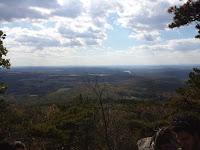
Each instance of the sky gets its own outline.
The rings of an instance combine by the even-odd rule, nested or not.
[[[173,0],[0,0],[0,30],[4,31],[7,36],[3,43],[9,51],[7,57],[10,59],[12,66],[79,66],[134,65],[168,65],[191,64],[200,64],[200,40],[193,38],[198,33],[194,28],[194,24],[175,29],[169,29],[168,24],[172,21],[173,15],[167,13],[167,9],[171,6],[180,5],[185,1]]]

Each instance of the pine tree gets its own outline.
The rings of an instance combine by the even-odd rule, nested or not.
[[[4,58],[7,54],[8,50],[6,48],[5,46],[4,48],[3,41],[6,37],[6,34],[2,33],[4,32],[0,30],[0,67],[8,69],[10,68],[10,63],[9,59]],[[0,82],[0,94],[5,92],[5,91],[7,87],[5,84]]]
[[[174,6],[169,8],[168,11],[169,13],[174,14],[173,21],[169,26],[171,28],[180,27],[185,25],[189,25],[190,24],[195,23],[195,26],[198,31],[198,34],[194,37],[199,38],[200,38],[200,0],[188,0],[187,2],[180,6]]]

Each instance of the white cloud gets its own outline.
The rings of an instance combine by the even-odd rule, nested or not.
[[[53,27],[49,27],[44,23],[48,24],[48,20],[54,23],[54,34],[57,34],[59,38],[62,47],[63,45],[72,47],[75,46],[80,46],[101,45],[103,41],[107,39],[108,30],[112,29],[112,24],[110,24],[109,15],[117,15],[117,23],[121,25],[122,27],[127,28],[131,31],[130,37],[138,40],[142,40],[151,41],[160,40],[160,31],[165,29],[169,21],[170,17],[167,13],[167,9],[172,5],[172,1],[168,0],[159,0],[155,1],[149,0],[140,0],[136,1],[130,0],[83,0],[50,0],[44,0],[39,2],[39,0],[3,0],[0,2],[1,12],[0,20],[12,21],[9,23],[15,25],[14,20],[18,19],[24,19],[28,25],[28,21],[31,27],[39,27],[38,31],[40,32],[39,39],[40,42],[44,36],[44,41],[47,41],[46,35],[49,35],[45,30],[46,27],[49,31]],[[26,39],[26,44],[36,43],[34,38],[24,38],[20,37],[20,39]],[[178,0],[174,0],[173,4],[177,3]],[[33,42],[27,42],[28,39],[31,40],[32,39]],[[22,40],[18,40],[18,42],[23,42]],[[21,28],[23,28],[23,24],[21,24]],[[47,43],[42,46],[47,46]],[[28,30],[33,30],[32,28]],[[36,38],[38,36],[33,36]]]
[[[112,49],[104,48],[94,48],[93,50],[85,48],[81,49],[77,48],[53,47],[45,48],[41,51],[36,51],[32,49],[27,50],[28,47],[20,45],[17,49],[10,49],[9,54],[10,59],[11,58],[11,62],[15,65],[42,65],[42,66],[53,65],[53,66],[60,65],[64,66],[67,65],[153,65],[160,64],[158,65],[167,64],[200,64],[199,56],[200,58],[200,44],[198,40],[188,39],[181,39],[179,40],[171,40],[163,42],[155,42],[150,45],[141,45],[133,47],[128,50],[113,51]],[[187,47],[180,48],[180,46],[183,42]]]
[[[167,26],[171,19],[170,15],[167,13],[167,9],[171,6],[176,5],[174,4],[179,4],[178,0],[171,1],[169,0],[159,0],[155,1],[149,0],[139,0],[135,1],[125,0],[119,0],[118,2],[121,7],[120,8],[122,9],[119,9],[118,14],[119,16],[118,21],[123,27],[131,29],[132,31],[131,37],[135,38],[136,39],[142,39],[152,41],[158,39],[159,33],[161,30],[165,30]]]
[[[167,9],[171,6],[176,4],[183,3],[178,0],[91,0],[20,0],[0,0],[0,14],[1,29],[7,33],[6,46],[8,47],[11,59],[14,63],[12,64],[22,65],[22,59],[23,59],[33,65],[41,64],[46,65],[62,65],[76,63],[75,65],[80,63],[89,64],[143,64],[148,63],[152,64],[157,63],[175,63],[182,62],[186,63],[192,60],[192,56],[197,63],[197,55],[199,58],[200,46],[199,41],[192,39],[185,39],[164,41],[161,38],[161,31],[166,31],[167,25],[171,21],[171,16],[167,13]],[[122,51],[116,51],[108,49],[102,45],[108,36],[108,31],[113,29],[113,23],[121,27],[129,30],[131,34],[129,36],[135,40],[142,41],[143,43],[130,49]],[[109,20],[111,16],[114,16],[114,21]],[[144,45],[145,41],[151,41]],[[51,59],[55,60],[52,62],[49,60]],[[44,62],[42,57],[46,60]]]

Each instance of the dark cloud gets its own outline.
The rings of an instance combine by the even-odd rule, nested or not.
[[[56,47],[60,46],[60,42],[58,40],[49,38],[42,37],[36,36],[31,36],[26,35],[22,36],[15,40],[17,41],[23,44],[23,45],[30,46],[31,46],[42,49],[42,48],[47,47]]]
[[[90,8],[90,13],[92,17],[93,18],[102,17],[106,17],[109,13],[110,10],[111,12],[113,8],[112,8],[111,4],[103,0],[101,1],[92,1],[92,4]]]
[[[54,13],[51,14],[54,15],[65,17],[74,18],[80,15],[83,10],[82,3],[78,0],[74,1],[76,0],[72,0],[70,1],[60,8],[56,9]]]
[[[143,29],[144,30],[162,30],[166,27],[170,20],[170,17],[168,13],[167,14],[167,10],[170,6],[169,2],[159,2],[161,3],[157,3],[154,7],[155,7],[155,10],[148,10],[148,9],[146,10],[144,9],[143,13],[140,14],[136,16],[132,16],[132,19],[130,19],[129,24],[129,26],[138,28],[139,30]],[[149,12],[153,13],[150,16]]]
[[[198,40],[190,39],[184,39],[180,40],[171,40],[169,44],[171,49],[177,51],[199,51],[200,49],[200,42]]]
[[[32,19],[32,18],[36,19],[39,18],[43,18],[48,17],[41,14],[41,13],[35,10],[31,9],[31,7],[49,8],[55,8],[59,7],[59,5],[56,0],[1,0],[0,3],[0,21],[4,20],[6,21],[10,21],[14,19],[19,19],[28,18]]]
[[[72,39],[68,42],[67,42],[61,46],[68,47],[79,47],[83,46],[83,42],[82,44],[81,41],[77,39]]]
[[[138,47],[135,47],[135,49],[145,50],[146,51],[151,52],[155,51],[154,52],[184,52],[182,53],[187,52],[189,52],[200,51],[200,43],[196,38],[196,40],[192,38],[190,40],[190,38],[188,39],[176,39],[160,42],[162,41],[158,42],[153,43],[155,44],[149,45],[142,45]]]
[[[89,38],[91,39],[85,39],[85,40],[86,45],[90,46],[89,45],[91,46],[94,45],[98,45],[99,44],[97,40],[93,39]]]
[[[155,37],[153,35],[147,34],[148,35],[144,35],[144,39],[147,41],[154,41],[155,39]]]
[[[2,7],[0,4],[0,21],[4,20],[5,21],[10,21],[14,19],[30,18],[35,18],[33,19],[40,18],[45,18],[45,16],[44,16],[38,12],[37,11],[26,8],[21,8],[17,7],[9,6],[9,8],[6,7]]]
[[[77,38],[92,39],[101,39],[105,37],[105,36],[98,31],[90,28],[89,27],[86,31],[82,32],[75,31],[69,28],[63,27],[63,26],[58,29],[61,34],[66,38],[73,39]]]
[[[10,21],[14,19],[19,19],[28,18],[33,19],[46,18],[50,16],[46,16],[37,11],[33,9],[31,9],[31,7],[35,7],[51,9],[54,10],[52,14],[51,15],[61,16],[66,17],[74,18],[80,15],[83,10],[82,5],[82,3],[78,0],[77,1],[73,0],[69,1],[69,2],[62,6],[58,4],[57,0],[1,0],[0,3],[0,21],[4,20],[5,21]]]
[[[136,11],[130,11],[131,9],[130,7],[127,11],[127,6],[122,4],[121,2],[121,7],[124,9],[119,9],[119,21],[124,27],[128,28],[132,31],[133,35],[130,35],[133,37],[137,39],[141,38],[142,40],[153,41],[157,40],[159,35],[155,36],[151,36],[156,32],[159,32],[165,30],[167,26],[167,25],[170,21],[170,16],[167,11],[167,10],[171,5],[170,1],[169,0],[163,1],[156,1],[152,2],[152,0],[148,0],[144,1],[143,0],[139,0],[137,1],[132,1],[131,4],[136,7]]]
[[[60,7],[59,6],[59,5],[57,1],[58,0],[1,0],[0,3],[0,5],[4,5],[8,7],[11,6],[22,7],[20,8],[25,7],[32,7],[30,6],[35,7],[50,8]]]
[[[94,29],[93,29],[90,27],[86,30],[83,32],[79,32],[63,26],[61,26],[58,30],[61,35],[65,38],[71,40],[70,44],[67,45],[74,46],[74,45],[76,46],[80,46],[84,45],[89,46],[94,45],[98,45],[104,40],[106,35],[102,32],[100,31],[102,30]],[[82,42],[79,42],[80,41]]]

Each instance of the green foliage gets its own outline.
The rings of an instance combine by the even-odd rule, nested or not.
[[[167,126],[170,118],[176,113],[181,113],[186,111],[198,115],[200,114],[198,111],[200,107],[198,99],[199,97],[199,69],[195,69],[190,74],[185,87],[179,90],[180,96],[173,99],[173,102],[157,100],[156,96],[154,100],[146,99],[128,99],[126,96],[126,86],[117,87],[117,91],[113,88],[107,87],[101,96],[101,106],[100,104],[98,94],[97,97],[86,87],[77,88],[77,90],[62,89],[48,95],[48,98],[38,96],[31,99],[27,97],[21,97],[21,104],[18,101],[7,99],[7,101],[0,101],[0,139],[9,141],[21,139],[24,141],[29,149],[35,149],[35,148],[47,150],[62,149],[93,150],[104,150],[108,149],[108,140],[111,149],[120,150],[136,150],[137,148],[136,144],[138,139],[145,137],[152,136],[155,130],[163,126]],[[190,105],[183,100],[185,96],[185,93],[190,93]],[[108,139],[105,138],[105,120],[107,124],[107,131]],[[125,92],[118,95],[113,94],[123,90]],[[150,81],[145,84],[149,84],[149,90],[152,85]],[[127,81],[128,87],[132,88]],[[131,92],[128,96],[132,96]],[[104,111],[102,115],[102,107]],[[141,90],[140,94],[143,94]]]
[[[172,28],[178,27],[186,25],[193,23],[197,24],[196,25],[196,29],[198,30],[198,35],[197,33],[196,38],[200,38],[200,6],[200,0],[189,0],[181,6],[177,7],[178,6],[174,6],[168,9],[168,12],[174,14],[173,21],[170,25],[169,23],[169,27]]]
[[[200,99],[200,93],[199,95],[200,91],[200,69],[196,68],[195,67],[191,73],[190,71],[189,78],[186,82],[186,86],[177,90],[178,93],[184,98],[189,101],[199,101]]]
[[[5,40],[6,34],[2,33],[4,32],[0,30],[0,67],[6,68],[8,69],[10,68],[10,64],[9,59],[4,58],[5,55],[6,57],[8,50],[4,47],[3,42],[4,38]],[[4,93],[6,91],[7,87],[7,86],[2,83],[0,83],[0,94]]]
[[[34,147],[35,144],[46,149],[60,149],[63,147],[64,149],[91,150],[96,149],[98,150],[107,149],[104,133],[104,127],[101,112],[99,106],[94,99],[90,100],[80,95],[77,99],[71,102],[54,104],[44,104],[42,105],[36,104],[29,106],[21,104],[19,105],[14,103],[11,105],[2,101],[1,107],[5,108],[1,113],[2,118],[0,118],[0,127],[4,132],[1,133],[3,139],[8,140],[19,139],[23,139],[29,148]],[[164,108],[161,103],[153,102],[140,101],[124,102],[116,101],[114,102],[106,101],[102,104],[105,109],[105,114],[108,125],[108,129],[109,141],[112,147],[117,150],[132,150],[136,149],[136,142],[139,138],[152,135],[155,127],[161,124],[156,121],[164,116],[165,116],[167,112],[162,114],[157,112]]]
[[[4,46],[3,43],[4,38],[5,40],[6,34],[2,33],[4,32],[0,30],[0,66],[4,68],[8,68],[7,69],[11,66],[10,65],[9,59],[5,59],[4,56],[6,56],[8,51]]]
[[[6,89],[7,91],[7,86],[3,83],[0,83],[0,94],[5,93]]]
[[[171,106],[174,108],[174,112],[190,112],[196,114],[196,113],[200,114],[200,69],[198,68],[194,68],[192,72],[189,73],[189,77],[187,81],[185,82],[185,86],[181,88],[177,89],[177,95],[172,98],[170,104],[171,102]]]

